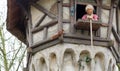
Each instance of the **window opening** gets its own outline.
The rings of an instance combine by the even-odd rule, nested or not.
[[[77,11],[76,16],[76,22],[77,20],[82,18],[85,13],[86,15],[86,13],[85,9],[86,5],[77,4],[77,9],[76,7]],[[94,14],[98,13],[97,12],[97,8],[98,7],[94,6]]]

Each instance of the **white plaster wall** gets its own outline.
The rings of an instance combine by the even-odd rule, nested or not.
[[[109,49],[105,47],[95,46],[92,48],[91,47],[87,45],[83,45],[71,44],[63,43],[65,44],[59,44],[48,48],[38,52],[32,56],[32,58],[31,63],[35,65],[35,70],[37,71],[41,71],[39,70],[40,64],[39,66],[39,61],[41,57],[44,58],[46,63],[47,69],[46,71],[56,71],[57,70],[53,68],[58,68],[59,71],[78,71],[79,69],[78,60],[80,59],[79,57],[82,51],[85,52],[83,51],[88,51],[92,60],[91,63],[93,64],[89,65],[92,67],[90,68],[92,71],[96,71],[95,69],[99,69],[97,71],[108,71],[109,63],[111,59],[111,66],[116,65],[116,62],[112,54]],[[95,60],[95,55],[98,53],[99,55],[99,53],[104,56],[102,60],[104,61],[103,64],[102,68],[104,69],[102,70],[100,66],[101,62],[98,62],[97,66]],[[55,66],[51,69],[53,70],[50,70],[50,66],[51,67],[49,63],[50,63],[50,56],[53,52],[56,56],[56,61]],[[88,71],[88,68],[83,69],[85,70],[81,70],[84,71]],[[99,61],[101,61],[100,58],[96,59]]]
[[[107,35],[108,27],[100,27],[100,37],[103,38],[107,38]]]
[[[68,7],[63,7],[63,19],[68,19],[69,21],[70,17],[70,11]]]
[[[53,20],[47,16],[45,18],[40,25],[41,26],[46,24],[51,21]]]
[[[70,23],[63,23],[64,25],[63,24],[63,29],[65,33],[69,33],[70,27]]]
[[[102,13],[101,14],[101,22],[105,24],[108,24],[109,18],[109,12],[110,14],[109,10],[101,9]],[[106,38],[107,36],[108,27],[100,27],[100,37],[102,38]],[[105,2],[106,2],[106,1],[105,0]]]
[[[35,25],[41,18],[44,14],[44,13],[35,8],[36,7],[31,6],[31,10],[32,22],[32,27],[36,26]]]
[[[102,23],[104,23],[108,24],[109,18],[109,10],[101,9],[102,13],[101,14],[101,19]]]
[[[49,11],[52,5],[53,5],[58,1],[56,0],[39,0],[37,3],[42,6]],[[49,4],[48,5],[48,3],[49,3]]]
[[[55,25],[50,27],[49,26],[48,33],[48,38],[49,38],[58,33],[58,24]]]
[[[111,4],[111,0],[102,0],[103,5],[110,6]]]
[[[43,32],[44,34],[43,30],[38,32],[37,32],[33,34],[33,43],[36,43],[41,41],[41,39],[42,41],[44,36]]]

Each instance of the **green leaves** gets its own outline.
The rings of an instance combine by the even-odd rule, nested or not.
[[[87,63],[91,62],[91,58],[88,56],[87,55],[85,59],[86,63]]]

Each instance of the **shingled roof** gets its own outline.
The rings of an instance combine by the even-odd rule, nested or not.
[[[26,34],[25,30],[25,26],[27,23],[26,18],[25,20],[25,16],[26,16],[23,8],[25,8],[24,6],[22,9],[22,4],[20,7],[20,4],[16,1],[18,0],[7,0],[8,3],[7,7],[8,5],[7,19],[7,30],[10,32],[20,40],[25,43],[26,43],[26,36],[25,32]]]

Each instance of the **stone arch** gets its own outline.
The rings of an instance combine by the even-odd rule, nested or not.
[[[48,67],[47,69],[47,65],[45,59],[42,57],[41,56],[39,63],[39,68],[40,70],[38,71],[47,71]]]
[[[75,54],[74,50],[69,48],[70,49],[66,49],[64,53],[63,59],[62,63],[63,61],[62,66],[62,71],[75,71]]]
[[[78,60],[79,64],[79,71],[90,71],[91,69],[91,56],[89,51],[88,50],[85,50],[81,51],[79,58],[79,62]]]
[[[49,67],[50,65],[50,71],[58,71],[58,67],[56,54],[55,53],[51,53],[49,57],[50,58],[50,62]]]
[[[105,61],[105,57],[103,53],[102,52],[98,52],[98,54],[97,52],[94,58],[95,62],[95,71],[97,70],[98,71],[105,71],[105,66],[104,61],[105,63],[104,59]]]

